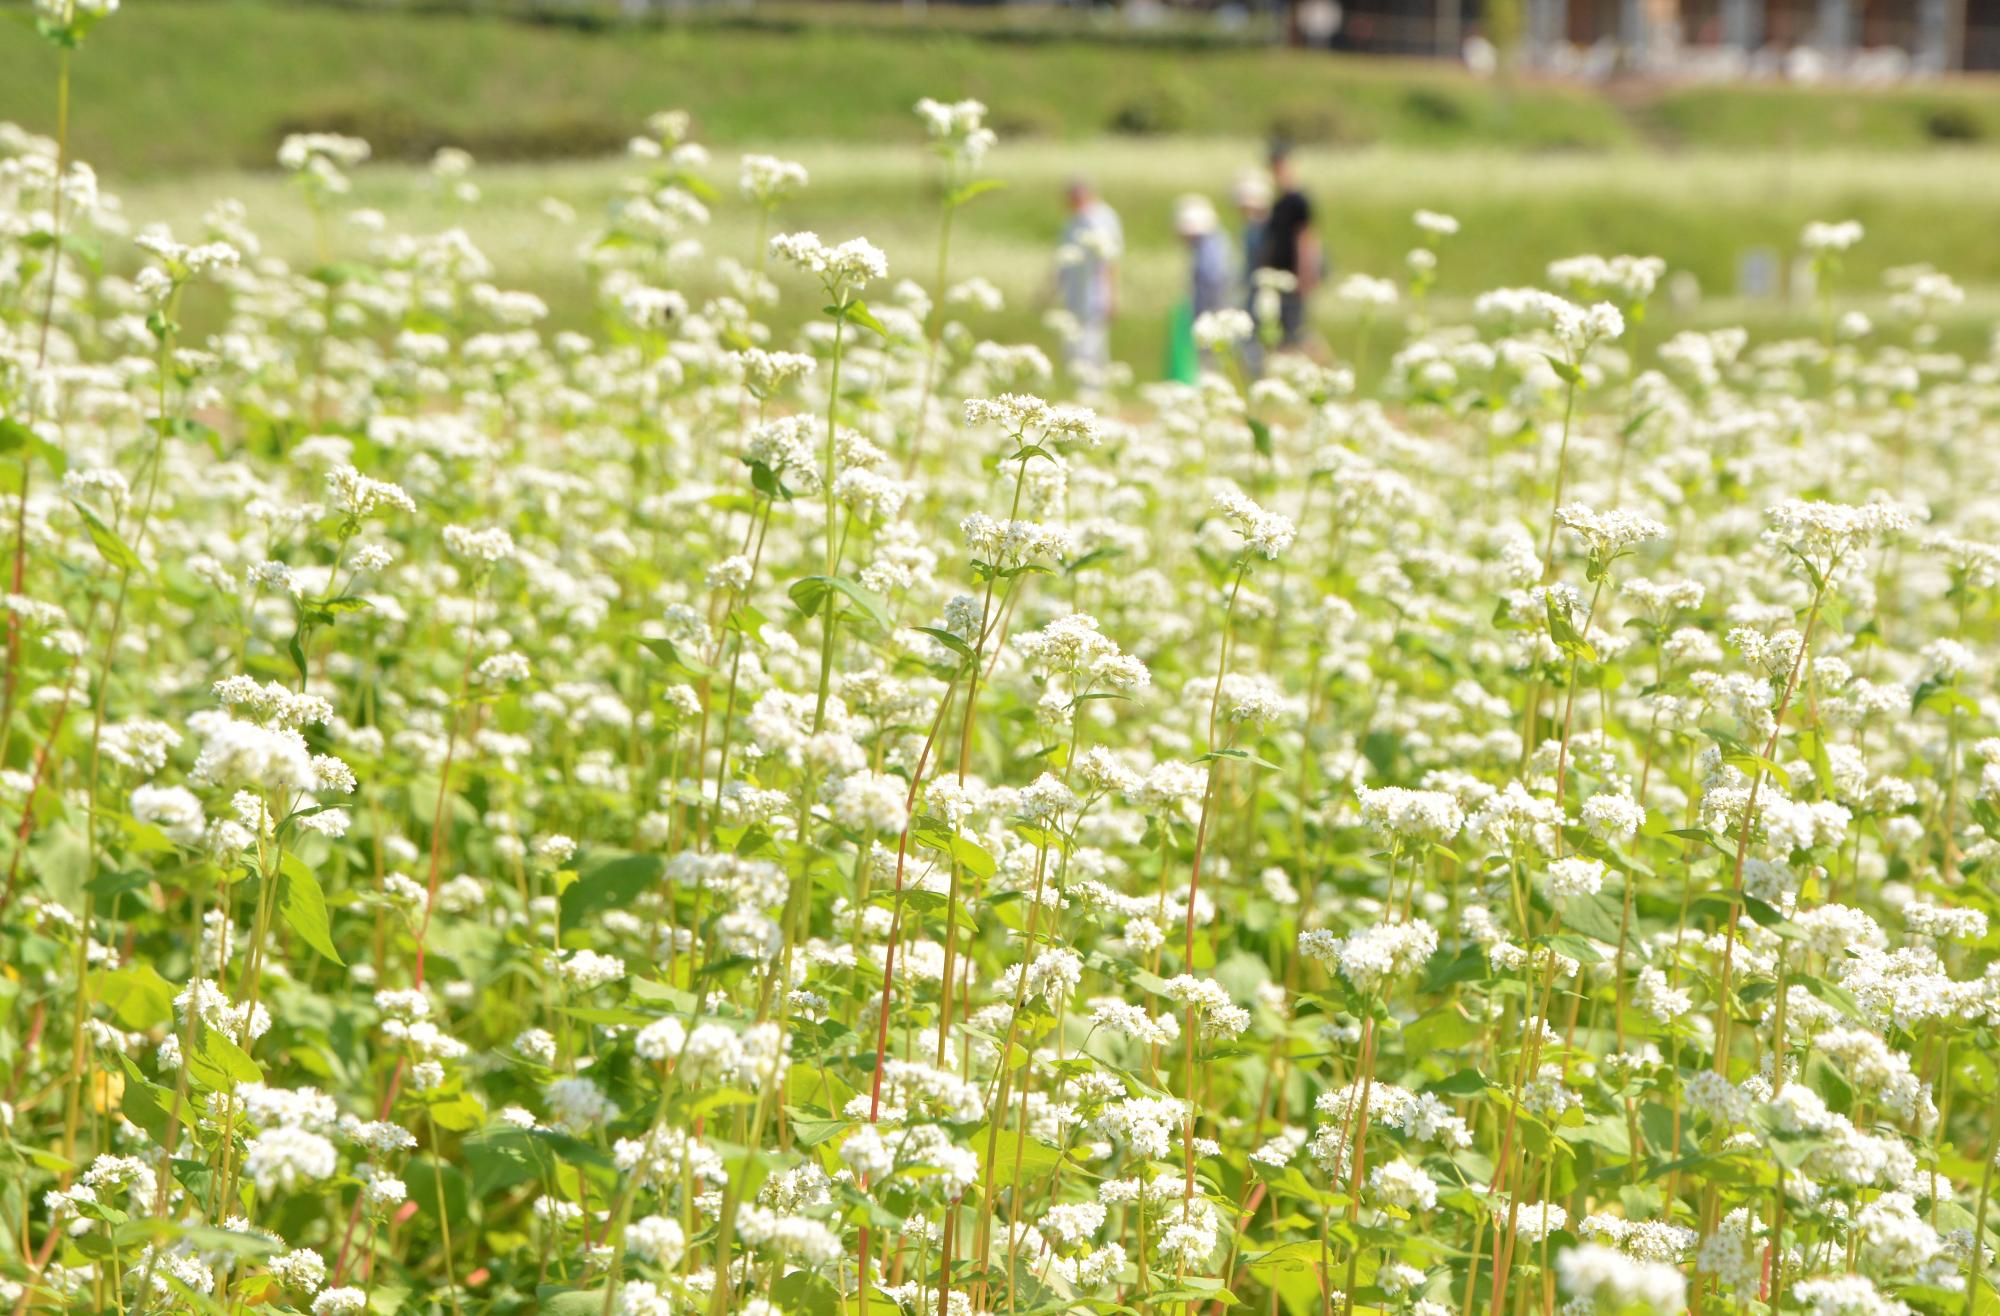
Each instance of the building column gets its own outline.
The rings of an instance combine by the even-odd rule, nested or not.
[[[1963,60],[1962,38],[1964,23],[1963,0],[1919,0],[1913,53],[1917,70],[1930,74],[1942,73],[1960,67]]]
[[[1651,45],[1647,8],[1645,0],[1620,0],[1618,20],[1618,43],[1629,52],[1645,52]]]
[[[1568,36],[1569,0],[1526,0],[1526,43],[1531,59],[1539,61],[1547,56],[1549,52],[1566,41]]]
[[[1857,38],[1858,17],[1855,0],[1819,0],[1814,42],[1824,53],[1839,58],[1847,56],[1853,51]]]
[[[1752,55],[1763,46],[1765,35],[1763,30],[1764,8],[1763,0],[1721,0],[1721,40],[1723,45]]]
[[[1684,40],[1679,0],[1620,0],[1618,40],[1627,52],[1644,62],[1670,58],[1672,50]]]
[[[1449,59],[1456,59],[1461,53],[1463,42],[1463,0],[1440,0],[1437,12],[1435,35],[1435,52],[1438,56]]]

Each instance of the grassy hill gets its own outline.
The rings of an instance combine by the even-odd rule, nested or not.
[[[834,21],[848,10],[770,8],[644,27],[555,25],[465,14],[262,4],[244,0],[145,0],[100,26],[76,62],[76,144],[111,177],[265,165],[284,132],[313,126],[364,134],[388,157],[419,158],[449,141],[488,159],[551,159],[613,151],[646,112],[673,105],[696,112],[704,139],[729,146],[805,140],[857,142],[906,138],[911,103],[921,95],[971,95],[987,100],[1002,134],[1017,139],[1173,135],[1254,138],[1274,131],[1324,146],[1602,151],[1644,146],[1910,149],[1945,142],[2000,142],[2000,86],[1966,83],[1884,91],[1696,87],[1617,93],[1527,81],[1508,89],[1440,64],[1334,56],[1236,44],[1124,40],[1036,40],[951,16],[922,24]],[[41,44],[18,34],[0,44],[0,116],[46,129],[53,113],[54,60]]]

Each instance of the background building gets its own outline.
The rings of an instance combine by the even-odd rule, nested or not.
[[[1708,73],[1720,76],[1849,77],[1875,81],[1967,70],[2000,70],[2000,0],[1343,0],[1339,28],[1328,44],[1359,51],[1457,57],[1468,37],[1493,37],[1496,24],[1518,22],[1524,60],[1534,66],[1602,76],[1617,72]]]

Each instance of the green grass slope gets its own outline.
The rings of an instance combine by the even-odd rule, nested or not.
[[[700,20],[643,29],[554,27],[491,17],[250,3],[147,0],[100,26],[75,63],[77,148],[113,178],[265,164],[286,130],[328,126],[369,136],[382,155],[416,159],[449,141],[489,159],[575,157],[613,150],[646,112],[673,105],[696,112],[704,139],[730,146],[801,140],[899,140],[908,132],[910,103],[923,94],[985,98],[1003,135],[1070,139],[1109,134],[1255,137],[1276,131],[1323,145],[1601,150],[1640,145],[1910,148],[1936,142],[2000,141],[2000,89],[1971,83],[1886,93],[1710,88],[1612,96],[1585,88],[1525,82],[1510,91],[1440,65],[1237,46],[1189,47],[1167,43],[998,39],[966,24],[837,26],[806,11],[758,9],[750,20]],[[13,27],[0,43],[0,116],[46,129],[52,117],[55,61],[42,45]]]

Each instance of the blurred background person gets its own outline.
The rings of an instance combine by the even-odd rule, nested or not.
[[[1268,159],[1275,199],[1265,224],[1253,280],[1277,288],[1278,347],[1295,349],[1302,340],[1306,320],[1304,307],[1323,270],[1323,259],[1311,203],[1299,186],[1289,146],[1283,142],[1272,144]],[[1259,314],[1259,307],[1253,304],[1253,314]]]
[[[1216,209],[1204,195],[1190,194],[1177,199],[1174,216],[1175,230],[1187,249],[1189,258],[1189,301],[1193,316],[1236,304],[1234,269],[1229,242],[1221,231]]]
[[[1239,218],[1240,296],[1237,304],[1246,309],[1250,307],[1251,280],[1260,260],[1272,201],[1272,186],[1263,172],[1251,170],[1239,176],[1233,189],[1233,199]]]
[[[1233,199],[1239,216],[1240,230],[1238,237],[1239,267],[1236,305],[1255,314],[1256,290],[1255,279],[1262,256],[1273,196],[1271,184],[1264,172],[1253,169],[1240,174],[1233,190]],[[1263,344],[1260,335],[1253,336],[1241,346],[1245,370],[1253,377],[1262,374]]]
[[[1110,361],[1110,324],[1117,312],[1118,261],[1123,247],[1122,229],[1116,212],[1098,195],[1089,180],[1071,179],[1066,193],[1070,217],[1063,230],[1058,251],[1058,279],[1064,307],[1074,324],[1065,347],[1069,373],[1086,383],[1099,381]]]
[[[1239,305],[1239,286],[1229,241],[1221,229],[1216,209],[1204,195],[1188,194],[1177,199],[1174,209],[1174,230],[1188,252],[1188,279],[1185,296],[1176,303],[1171,319],[1167,378],[1193,383],[1201,367],[1209,363],[1196,345],[1193,329],[1194,321],[1205,312]]]

